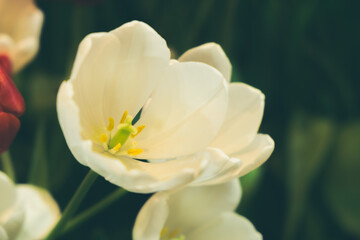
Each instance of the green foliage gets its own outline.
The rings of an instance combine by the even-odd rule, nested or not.
[[[345,230],[360,238],[360,172],[360,121],[344,124],[339,131],[336,148],[335,148],[331,163],[328,168],[326,178],[324,181],[324,187],[326,199],[330,209],[335,219]]]
[[[288,157],[287,161],[288,165],[287,178],[288,204],[287,217],[287,222],[285,234],[285,239],[293,239],[297,233],[299,224],[305,209],[310,188],[314,179],[318,173],[324,162],[327,153],[333,139],[333,135],[334,127],[332,123],[326,119],[317,118],[297,113],[290,123],[288,142]]]
[[[41,120],[38,124],[37,130],[36,132],[34,145],[33,150],[33,157],[32,155],[30,170],[28,182],[35,185],[42,187],[46,189],[49,187],[48,166],[47,159],[46,146],[47,146],[45,130],[45,120]]]

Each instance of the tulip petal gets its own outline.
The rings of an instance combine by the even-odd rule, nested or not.
[[[57,110],[59,122],[68,146],[75,158],[83,165],[87,165],[84,158],[82,156],[81,144],[84,140],[81,135],[82,131],[82,127],[80,125],[80,116],[78,107],[73,99],[74,92],[72,84],[68,82],[64,81],[60,86],[57,97]]]
[[[225,163],[222,169],[216,173],[212,173],[209,178],[204,178],[203,175],[208,172],[212,165],[216,165],[221,158],[212,153],[212,158],[209,158],[209,162],[208,167],[204,170],[203,174],[198,177],[195,181],[190,184],[193,186],[200,186],[207,185],[220,184],[240,177],[245,175],[263,164],[270,156],[273,151],[274,147],[274,142],[269,135],[258,134],[255,138],[251,144],[244,149],[238,152],[232,153],[230,155],[235,157],[227,157],[228,161],[224,155],[221,161]]]
[[[25,109],[25,104],[21,94],[20,93],[17,88],[10,76],[11,63],[9,58],[3,55],[0,55],[0,106],[0,110],[3,111],[14,114],[16,116],[21,116]]]
[[[241,167],[242,167],[243,161],[237,158],[230,158],[223,152],[219,149],[213,148],[207,148],[204,154],[209,154],[208,160],[206,166],[206,167],[199,177],[196,178],[194,182],[191,183],[191,186],[195,186],[210,185],[223,183],[232,180],[238,177],[234,177]],[[229,178],[230,175],[233,178]]]
[[[237,177],[241,177],[260,166],[269,158],[273,151],[275,145],[273,139],[268,135],[258,134],[251,144],[247,147],[239,152],[231,153],[231,155],[242,160],[243,163],[235,175]],[[232,179],[232,176],[228,176],[227,175],[228,179]]]
[[[201,154],[186,158],[154,163],[143,162],[127,157],[115,158],[111,155],[106,153],[102,154],[94,151],[90,145],[83,149],[86,156],[89,167],[102,176],[108,181],[125,189],[132,192],[147,193],[162,191],[185,185],[194,180],[200,173],[204,169],[203,160],[204,157]]]
[[[159,80],[169,61],[170,54],[165,41],[149,26],[141,22],[133,21],[122,26],[108,33],[97,33],[88,35],[80,45],[71,76],[70,82],[74,84],[74,99],[79,106],[81,123],[83,127],[83,136],[94,141],[99,141],[101,134],[105,132],[105,127],[108,123],[108,118],[111,117],[118,123],[125,109],[134,117],[140,110],[145,103],[150,94]]]
[[[41,239],[45,238],[50,231],[54,226],[60,217],[60,211],[58,206],[51,196],[48,192],[35,186],[25,185],[17,185],[18,201],[19,205],[23,208],[25,215],[25,219],[20,231],[17,236],[16,240]]]
[[[10,55],[11,51],[14,46],[14,44],[13,40],[9,35],[2,33],[0,33],[0,55]]]
[[[238,178],[236,180],[214,186],[198,187],[188,187],[178,190],[174,190],[156,193],[147,201],[139,213],[137,217],[133,232],[135,240],[151,240],[159,239],[160,232],[164,229],[169,232],[177,232],[186,236],[193,229],[210,219],[212,219],[224,211],[233,211],[237,206],[241,196],[241,190]]]
[[[240,150],[248,145],[252,142],[256,135],[262,119],[264,107],[264,95],[257,89],[243,83],[231,83],[229,86],[229,102],[225,120],[221,129],[211,145],[211,146],[219,148],[229,155],[234,152]]]
[[[180,228],[179,230],[186,235],[192,230],[206,221],[215,217],[225,211],[234,211],[239,203],[241,196],[241,187],[238,179],[226,183],[217,185],[197,187],[189,187],[171,194],[168,204],[169,204],[169,216],[165,225],[170,229],[175,229]]]
[[[7,234],[5,230],[1,225],[0,227],[0,239],[4,240],[8,240],[9,239]]]
[[[120,50],[120,43],[113,35],[106,33],[95,33],[89,35],[80,43],[70,79],[67,84],[73,84],[73,100],[79,107],[79,111],[82,129],[82,136],[87,139],[99,140],[100,135],[103,134],[107,124],[107,120],[103,115],[103,102],[105,91],[105,87],[107,79],[113,76],[115,71],[114,63],[116,63],[118,58],[118,53]],[[59,115],[63,113],[58,110]],[[61,88],[59,92],[60,95]]]
[[[168,70],[163,76],[163,78],[143,110],[139,120],[138,125],[147,125],[143,131],[136,139],[139,147],[144,149],[144,153],[137,157],[151,160],[172,158],[178,156],[183,156],[203,150],[211,141],[217,133],[224,119],[227,105],[227,88],[225,80],[217,70],[205,64],[192,62],[180,63],[174,60],[170,65]]]
[[[179,59],[180,62],[186,62],[190,61],[197,62],[201,62],[209,65],[215,68],[221,72],[226,80],[230,83],[232,67],[230,61],[221,47],[221,46],[215,43],[207,43],[191,49],[185,52]]]
[[[0,137],[1,135],[0,142],[0,154],[7,150],[10,146],[16,135],[20,127],[20,122],[17,117],[14,116],[14,115],[2,112],[0,112]]]
[[[4,224],[3,226],[10,240],[11,239],[16,239],[16,237],[18,234],[23,224],[25,218],[25,214],[22,208],[22,206],[16,206],[14,209],[14,210],[9,218]]]
[[[120,49],[118,61],[116,64],[116,71],[114,76],[107,81],[106,92],[104,96],[104,111],[105,117],[112,116],[115,120],[119,120],[126,109],[134,118],[144,105],[158,83],[169,62],[170,56],[170,51],[167,46],[165,40],[153,29],[148,25],[142,22],[136,21],[131,21],[109,33],[117,37],[120,44]]]
[[[211,219],[203,225],[199,227],[186,236],[186,240],[220,240],[218,239],[227,240],[262,240],[262,235],[258,232],[256,230],[253,225],[249,220],[244,217],[232,212],[223,212],[216,217]]]
[[[8,49],[0,48],[0,53],[8,53],[12,60],[14,72],[18,71],[34,57],[38,50],[40,34],[43,21],[43,14],[35,5],[34,1],[24,0],[13,0],[9,1],[1,1],[0,6],[1,21],[0,26],[1,31],[9,36],[14,44],[10,45]],[[34,44],[28,44],[24,42],[31,42]]]
[[[8,218],[9,218],[16,201],[16,197],[17,197],[15,188],[14,183],[10,180],[6,174],[0,171],[0,191],[1,193],[5,193],[7,194],[2,194],[0,200],[0,225],[8,220]]]
[[[164,226],[169,213],[168,204],[168,199],[169,195],[165,192],[159,192],[151,197],[151,199],[146,202],[140,211],[137,217],[133,230],[133,240],[159,240],[161,236],[161,232]]]

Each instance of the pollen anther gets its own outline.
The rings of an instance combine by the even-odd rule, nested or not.
[[[121,118],[120,123],[120,124],[124,123],[127,117],[128,113],[128,112],[129,111],[125,110]]]
[[[101,143],[106,143],[107,141],[107,135],[106,134],[102,134],[100,138]]]
[[[111,149],[110,148],[110,153],[114,154],[118,152],[119,151],[121,147],[121,143],[118,143],[116,146]]]
[[[142,131],[146,126],[144,125],[139,126],[137,128],[137,132],[136,133],[131,135],[133,138],[140,134]]]
[[[175,229],[175,230],[169,233],[168,238],[170,238],[170,239],[175,237],[181,233],[180,229]]]
[[[165,227],[161,230],[160,235],[160,237],[163,237],[167,234],[168,230],[168,229],[169,228]]]
[[[128,149],[127,152],[129,155],[137,155],[142,153],[143,151],[143,149]]]
[[[114,127],[114,119],[111,117],[109,117],[109,123],[107,127],[108,132],[109,131],[113,131],[112,130]]]
[[[121,149],[121,144],[119,143],[113,148],[116,152],[119,151],[120,147]]]

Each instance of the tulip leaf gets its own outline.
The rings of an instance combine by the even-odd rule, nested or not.
[[[310,206],[308,211],[306,212],[305,221],[305,231],[302,232],[303,236],[302,235],[300,239],[313,240],[329,240],[334,238],[329,238],[329,232],[327,228],[328,227],[323,219],[324,217],[322,214],[320,209],[314,206]]]
[[[360,173],[360,121],[345,125],[340,131],[337,139],[337,143],[331,164],[328,169],[324,188],[327,202],[332,213],[335,217],[334,219],[347,231],[360,237]]]
[[[49,187],[48,180],[48,167],[46,153],[46,138],[45,125],[45,121],[41,121],[38,125],[37,129],[34,143],[33,154],[32,156],[29,177],[29,183],[42,187],[47,189]]]
[[[292,239],[297,233],[297,228],[303,217],[303,213],[305,209],[309,191],[312,183],[319,170],[324,162],[327,153],[331,144],[334,127],[331,121],[322,118],[312,117],[302,114],[296,114],[290,125],[288,140],[288,150],[287,158],[288,165],[287,174],[287,188],[289,204],[288,204],[285,239]]]

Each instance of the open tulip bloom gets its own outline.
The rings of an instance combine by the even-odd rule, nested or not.
[[[4,173],[0,171],[0,240],[19,240],[40,239],[44,239],[49,232],[58,220],[60,216],[60,212],[57,204],[48,192],[32,185],[26,184],[15,185]]]
[[[221,183],[237,177],[258,166],[268,158],[273,149],[273,141],[267,135],[256,135],[262,117],[264,98],[261,92],[244,84],[229,84],[230,73],[204,59],[195,59],[204,52],[193,49],[195,58],[186,58],[186,54],[178,60],[170,60],[170,53],[165,41],[150,27],[145,23],[133,21],[107,33],[96,33],[88,35],[80,44],[70,79],[62,83],[57,97],[57,107],[60,124],[69,147],[76,159],[113,183],[130,191],[147,193],[165,190],[190,183],[196,185]],[[219,60],[220,66],[231,67],[224,53]],[[233,158],[228,157],[225,153],[230,154]]]
[[[133,239],[136,240],[231,240],[261,240],[262,236],[247,219],[239,215],[234,212],[241,198],[241,190],[239,181],[236,179],[225,183],[216,185],[197,187],[187,187],[180,190],[173,190],[156,193],[148,200],[138,214],[133,231]]]
[[[0,0],[0,55],[5,55],[9,57],[13,66],[13,71],[16,72],[25,66],[36,54],[38,50],[41,29],[43,21],[43,13],[38,9],[34,3],[34,0]]]

